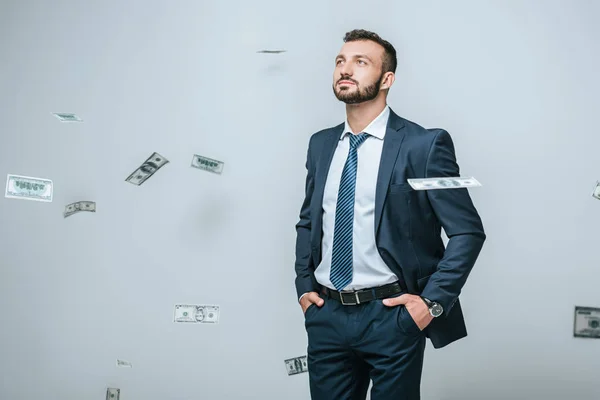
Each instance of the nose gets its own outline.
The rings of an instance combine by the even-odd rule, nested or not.
[[[351,66],[347,63],[344,63],[340,68],[340,74],[341,78],[350,78],[352,75],[352,70]]]

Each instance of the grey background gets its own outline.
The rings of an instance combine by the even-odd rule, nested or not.
[[[470,191],[489,237],[462,295],[469,337],[437,351],[428,343],[422,384],[423,400],[575,399],[600,397],[598,377],[600,341],[573,338],[573,306],[599,306],[598,233],[600,203],[590,196],[599,174],[597,129],[599,77],[597,1],[300,1],[47,1],[3,0],[0,4],[0,175],[15,174],[53,179],[56,188],[52,204],[0,198],[0,399],[103,399],[107,385],[121,388],[121,399],[309,399],[307,373],[288,377],[283,360],[306,354],[307,339],[294,288],[295,225],[303,196],[307,144],[312,132],[343,122],[345,108],[331,93],[333,62],[345,32],[356,27],[375,30],[399,49],[399,67],[388,103],[401,115],[427,127],[443,127],[453,135],[462,176],[475,176],[484,186]],[[218,326],[173,324],[174,304],[220,304],[221,318]],[[155,150],[171,161],[139,188],[124,181]],[[194,152],[226,162],[221,177],[189,167]],[[65,204],[80,200],[97,201],[98,213],[61,217]],[[85,120],[82,124],[61,124],[50,112],[75,112]],[[288,49],[281,55],[256,54],[257,49]],[[132,362],[133,369],[117,369],[116,358]]]

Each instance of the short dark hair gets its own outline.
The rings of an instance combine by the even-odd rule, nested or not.
[[[397,58],[396,51],[392,44],[382,38],[377,34],[373,32],[362,29],[355,29],[346,33],[343,39],[346,42],[365,40],[369,40],[380,44],[385,50],[382,62],[382,73],[391,72],[395,73],[397,65]]]

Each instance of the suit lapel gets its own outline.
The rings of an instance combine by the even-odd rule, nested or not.
[[[316,217],[312,219],[315,224],[315,229],[310,231],[317,233],[312,236],[315,241],[312,246],[315,248],[320,248],[322,239],[322,219],[324,190],[328,174],[334,153],[337,146],[345,125],[343,122],[342,124],[332,128],[332,130],[325,140],[320,156],[319,167],[316,172],[315,180],[315,184],[313,196],[317,196],[312,204],[313,206],[312,213]]]
[[[383,145],[378,174],[375,198],[375,210],[374,215],[375,221],[374,225],[375,233],[376,238],[380,224],[382,215],[383,205],[385,201],[389,185],[393,170],[400,148],[405,136],[405,131],[401,130],[404,126],[404,121],[390,109],[390,113]]]
[[[382,210],[385,200],[394,166],[400,147],[405,135],[402,129],[405,126],[403,120],[390,109],[390,113],[386,129],[380,162],[376,187],[375,202],[375,237],[377,236],[382,214]],[[314,196],[316,196],[312,204],[313,207],[311,211],[314,216],[313,221],[315,224],[312,237],[314,242],[312,244],[314,249],[320,250],[322,238],[322,208],[325,186],[332,159],[336,149],[345,124],[334,127],[324,142],[315,178]]]

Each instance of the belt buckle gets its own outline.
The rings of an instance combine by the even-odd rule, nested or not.
[[[340,291],[340,298],[342,305],[356,305],[361,304],[358,295],[358,291],[349,291],[343,292],[345,291]],[[350,293],[354,293],[356,301],[356,303],[348,303],[344,302],[344,298],[343,295],[346,294],[352,294]]]

